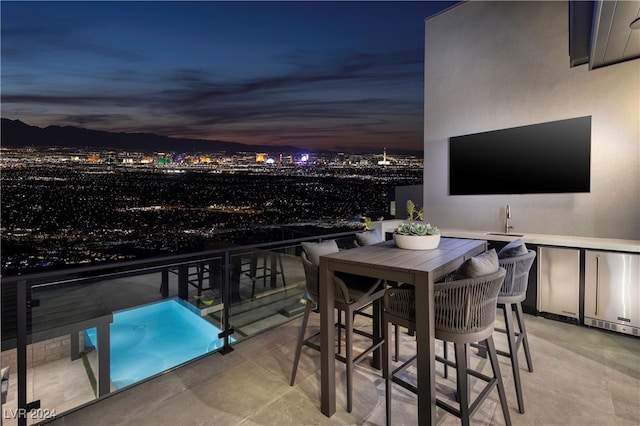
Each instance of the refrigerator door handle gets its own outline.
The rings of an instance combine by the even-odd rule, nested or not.
[[[600,275],[600,256],[596,256],[596,290],[595,294],[596,298],[595,303],[595,315],[596,317],[598,315],[599,299]]]

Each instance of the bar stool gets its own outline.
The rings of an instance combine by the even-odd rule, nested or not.
[[[253,251],[249,256],[248,270],[242,269],[241,271],[249,276],[252,282],[252,287],[251,298],[254,298],[256,293],[256,282],[262,280],[263,287],[266,288],[267,284],[267,278],[269,278],[271,287],[276,287],[279,275],[282,282],[284,290],[286,291],[286,280],[281,255],[276,252],[268,250]],[[245,266],[241,264],[241,269]]]
[[[528,284],[529,272],[536,256],[536,251],[524,249],[525,254],[513,257],[505,257],[509,254],[508,250],[498,252],[499,265],[506,270],[506,276],[497,298],[497,306],[503,310],[506,329],[496,328],[494,331],[506,333],[508,341],[509,351],[497,350],[498,355],[510,358],[511,362],[515,385],[519,412],[524,413],[524,406],[518,359],[518,352],[521,345],[523,346],[529,372],[533,372],[533,368],[521,303],[525,298]],[[512,314],[515,310],[519,331],[515,330]]]
[[[360,247],[380,243],[385,241],[380,233],[376,228],[371,230],[358,233],[355,236],[356,238],[353,243],[354,247]],[[395,355],[393,360],[396,361],[399,359],[400,347],[400,327],[397,323],[395,326]],[[388,287],[396,287],[400,285],[399,283],[392,281],[385,281]],[[411,330],[408,330],[409,334],[413,334]]]
[[[347,411],[352,413],[353,373],[353,367],[375,350],[382,346],[382,339],[375,339],[372,334],[354,328],[354,315],[374,303],[380,303],[385,291],[382,280],[346,274],[342,274],[334,276],[335,293],[334,300],[335,306],[339,311],[345,313],[345,339],[346,355],[335,354],[336,359],[346,363],[347,398]],[[290,385],[294,384],[302,348],[305,345],[320,351],[320,346],[310,341],[320,333],[319,332],[305,339],[305,332],[310,313],[315,307],[319,300],[320,285],[319,278],[319,256],[339,251],[335,239],[321,243],[302,243],[303,249],[301,256],[306,278],[307,300],[304,314],[298,337]],[[353,333],[357,333],[372,339],[371,345],[354,357],[352,343]],[[364,316],[371,317],[368,313]]]
[[[437,406],[460,418],[463,425],[468,425],[471,417],[493,388],[497,388],[506,425],[511,424],[505,392],[492,335],[494,330],[497,296],[506,274],[505,268],[499,268],[496,272],[475,277],[460,279],[436,284],[434,290],[435,337],[440,340],[453,343],[455,351],[455,363],[436,355],[436,360],[456,368],[459,408],[455,407],[436,396]],[[389,348],[388,337],[391,332],[391,325],[397,323],[415,330],[415,290],[410,285],[387,289],[383,300],[384,314],[383,374],[385,378],[387,425],[391,425],[391,393],[392,381],[415,393],[416,387],[395,375],[407,366],[408,361],[390,373],[391,354]],[[492,378],[477,371],[473,370],[467,365],[468,347],[471,342],[481,342],[487,346],[493,374]],[[469,400],[468,374],[480,379],[487,383],[474,402]]]

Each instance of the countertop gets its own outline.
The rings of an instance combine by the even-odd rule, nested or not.
[[[513,231],[509,234],[505,234],[498,232],[494,233],[470,230],[458,229],[440,229],[441,235],[445,237],[479,239],[508,242],[520,238],[526,243],[537,245],[555,246],[616,251],[635,253],[640,253],[640,240],[635,240],[615,239],[611,238],[589,237],[558,235],[526,233],[520,233]]]

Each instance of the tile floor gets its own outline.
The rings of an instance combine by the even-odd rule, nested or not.
[[[354,382],[354,408],[352,413],[346,413],[344,365],[337,362],[337,409],[334,417],[328,418],[319,411],[319,354],[307,347],[303,352],[295,386],[288,386],[300,318],[269,331],[236,344],[234,351],[226,355],[214,354],[55,419],[48,424],[65,426],[86,425],[302,425],[385,425],[384,383],[379,372],[371,368],[366,360],[356,368]],[[516,425],[598,425],[640,425],[640,339],[528,315],[526,319],[534,366],[533,374],[526,371],[523,353],[520,358],[526,413],[518,414],[512,375],[508,359],[500,357],[500,366],[504,378],[512,423]],[[393,411],[393,425],[417,425],[416,396],[394,384]],[[472,418],[472,425],[502,425],[504,421],[495,389]],[[414,349],[413,338],[403,333],[402,338],[401,358],[407,358]],[[437,425],[458,425],[458,419],[438,409]],[[484,372],[490,371],[489,362],[472,354],[472,363],[485,367]],[[445,383],[439,366],[438,388],[445,390],[454,382]],[[318,315],[312,315],[309,331],[318,328]],[[498,347],[506,347],[504,339],[496,338]]]

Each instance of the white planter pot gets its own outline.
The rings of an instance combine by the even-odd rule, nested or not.
[[[419,236],[417,235],[404,235],[394,234],[393,236],[396,246],[403,249],[419,250],[423,250],[434,249],[438,247],[440,240],[440,234]]]

